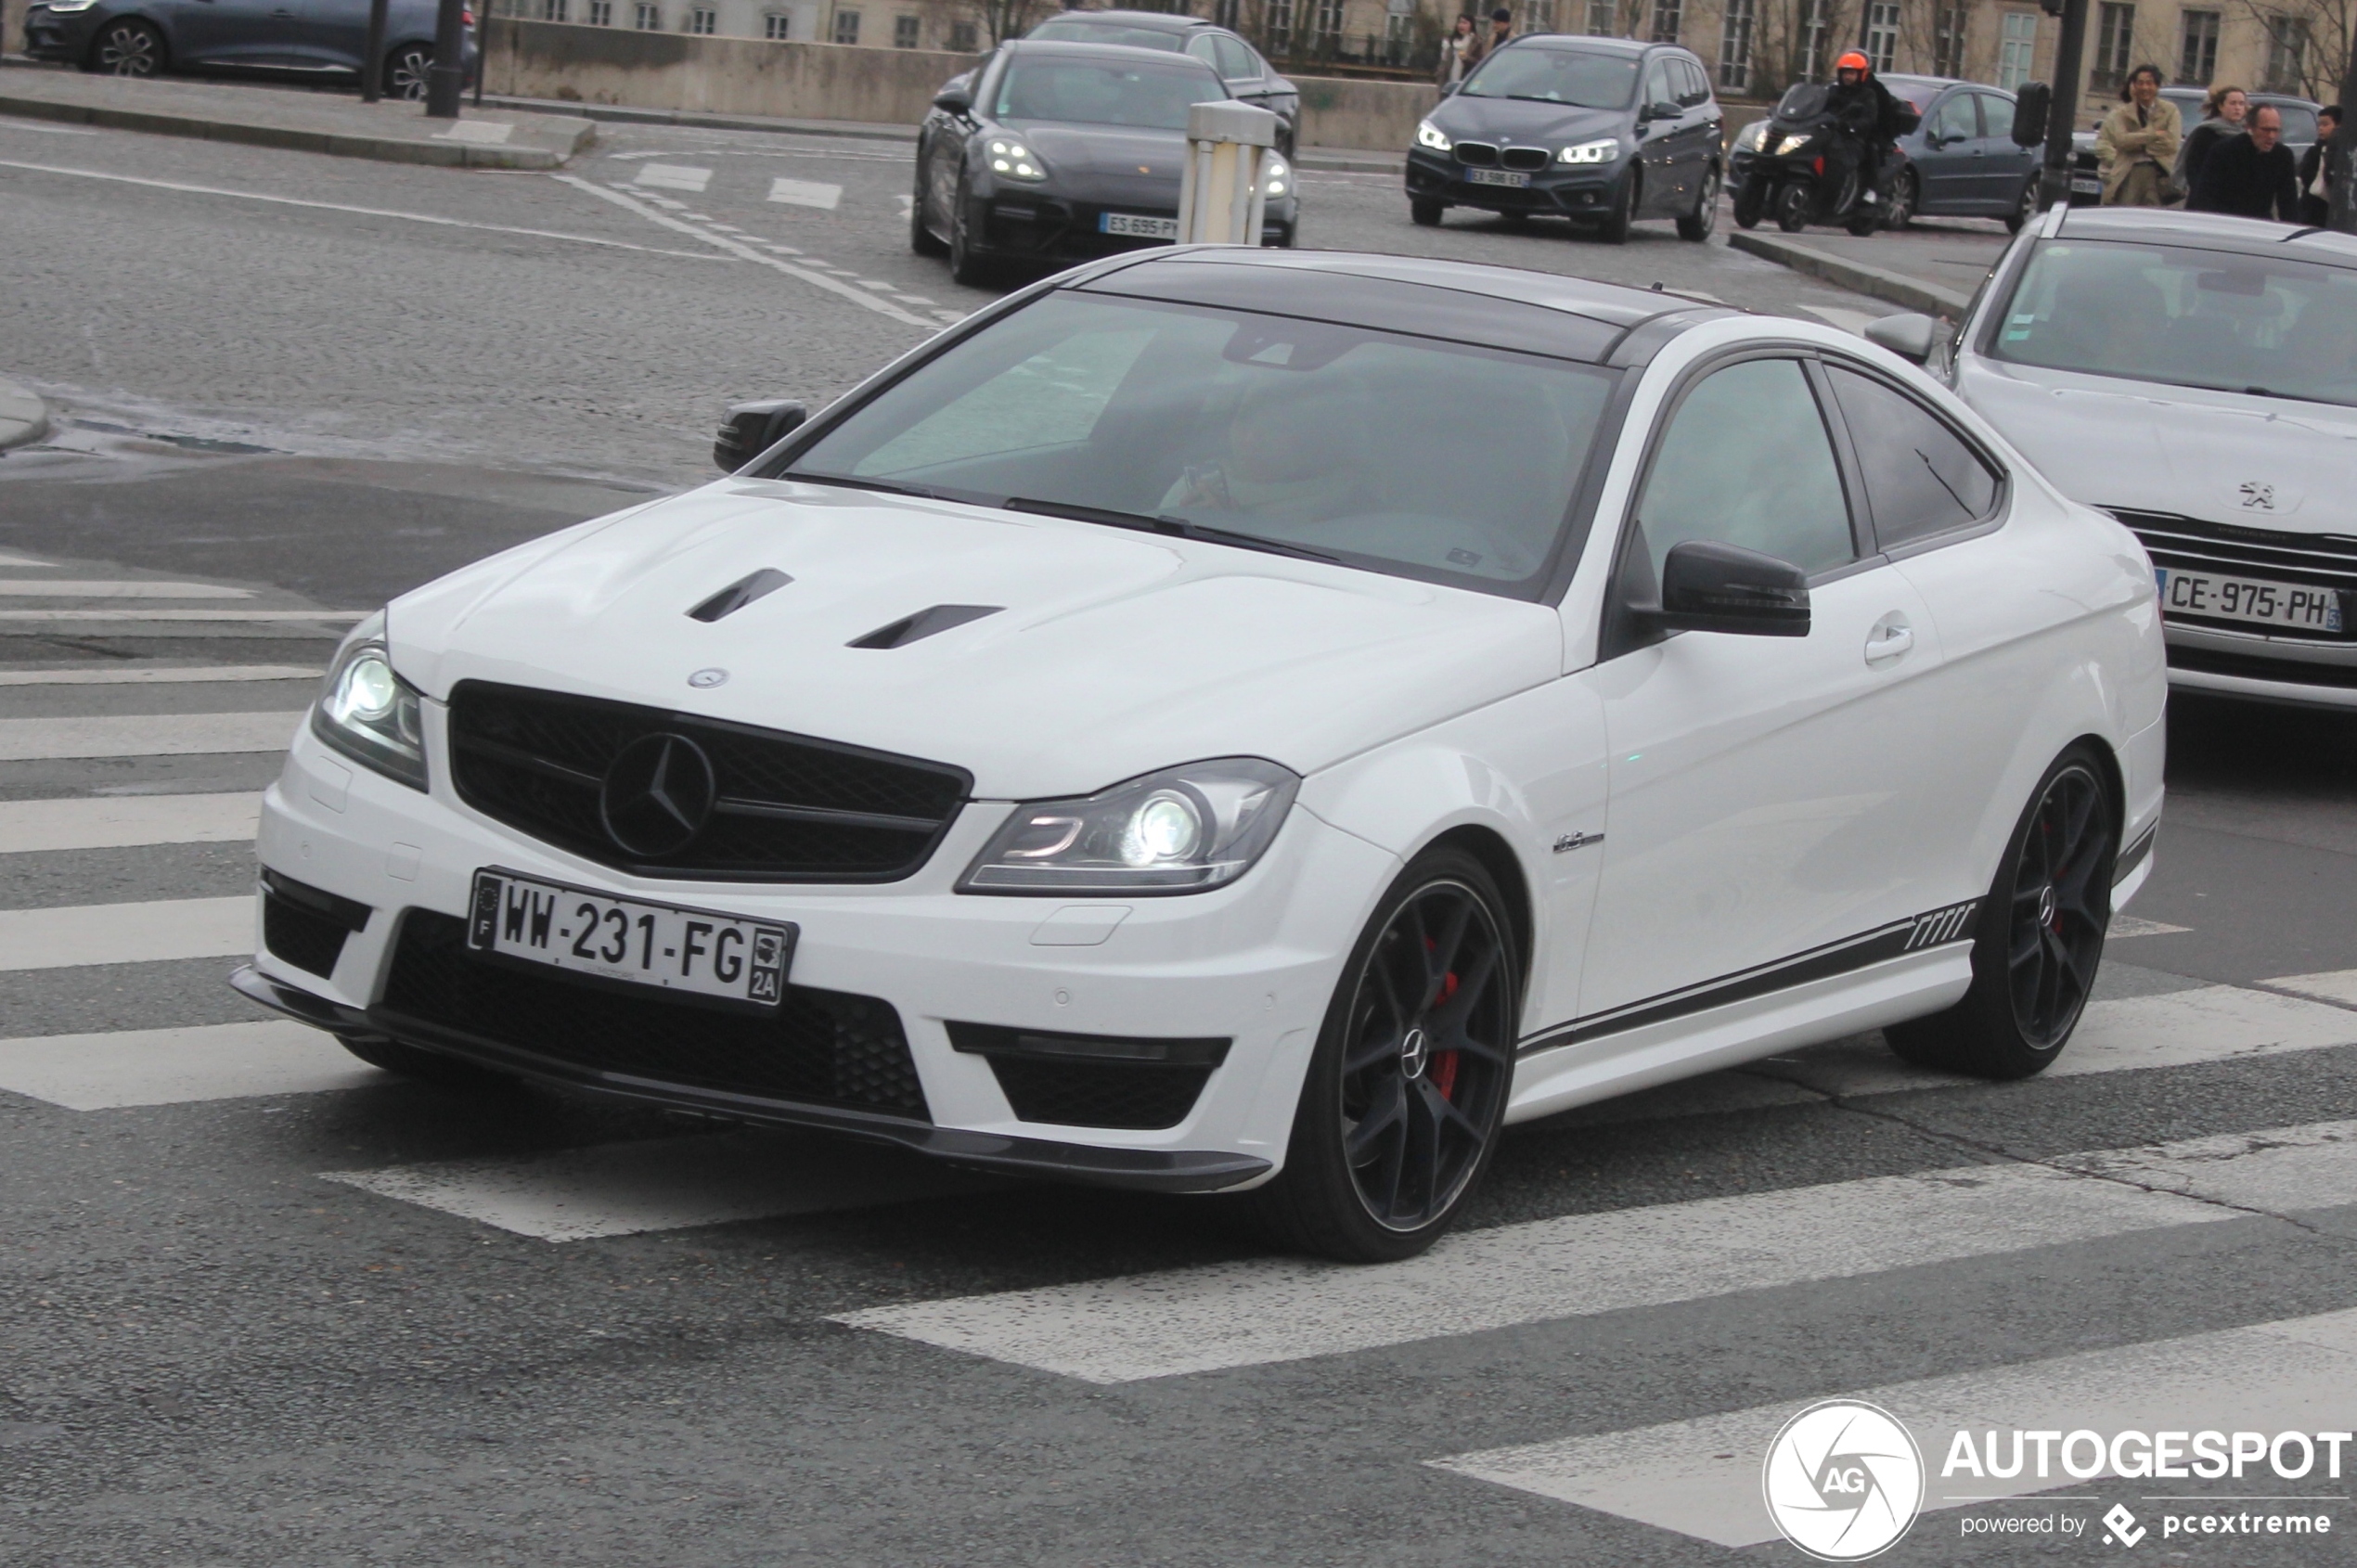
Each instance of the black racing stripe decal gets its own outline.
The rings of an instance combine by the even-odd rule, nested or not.
[[[2116,888],[2132,874],[2152,852],[2156,844],[2158,823],[2155,823],[2140,835],[2134,843],[2116,857],[2113,884]]]
[[[1982,900],[1974,899],[1937,909],[1735,974],[1645,999],[1538,1032],[1517,1047],[1520,1055],[1619,1033],[1825,979],[1908,954],[1971,942]]]

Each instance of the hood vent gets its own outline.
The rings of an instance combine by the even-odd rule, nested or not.
[[[793,581],[790,575],[775,569],[761,569],[721,590],[687,611],[689,617],[704,623],[715,623]]]
[[[999,611],[1005,607],[994,606],[939,604],[880,627],[850,642],[847,646],[858,649],[890,649],[899,648]]]

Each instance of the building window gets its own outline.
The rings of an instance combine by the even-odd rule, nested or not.
[[[895,15],[894,28],[894,46],[904,49],[915,49],[921,46],[921,19],[918,15]]]
[[[587,21],[589,25],[610,28],[612,24],[612,0],[589,0],[587,7]]]
[[[1522,24],[1525,32],[1554,32],[1556,29],[1556,0],[1526,0],[1523,9]]]
[[[1611,36],[1617,34],[1618,25],[1616,0],[1587,0],[1584,32],[1590,35]]]
[[[539,19],[555,22],[564,22],[569,20],[569,8],[568,0],[541,0],[539,10]]]
[[[832,41],[839,45],[857,45],[859,41],[861,14],[857,10],[838,10],[834,17]]]
[[[2221,12],[2187,10],[2181,14],[2181,51],[2176,78],[2180,84],[2207,85],[2214,77],[2222,19]]]
[[[1239,27],[1241,19],[1241,0],[1215,0],[1212,8],[1211,19],[1215,24],[1233,31]]]
[[[2090,89],[2096,92],[2116,92],[2124,83],[2133,39],[2135,7],[2132,4],[2106,3],[2100,5],[2096,42],[2090,77]]]
[[[788,41],[791,37],[791,14],[768,13],[763,17],[763,36],[769,41]]]
[[[2306,90],[2305,72],[2311,35],[2311,25],[2309,18],[2277,13],[2265,19],[2268,31],[2265,71],[2260,84],[2260,90],[2289,94],[2302,93]]]
[[[1270,55],[1288,56],[1292,53],[1294,24],[1294,0],[1266,0],[1264,19],[1266,48]]]
[[[1756,0],[1725,0],[1718,72],[1719,87],[1740,92],[1748,86],[1756,13]]]
[[[1830,36],[1830,0],[1802,0],[1799,14],[1799,75],[1806,80],[1820,80],[1827,76],[1827,48]]]
[[[1964,60],[1969,12],[1963,5],[1938,5],[1934,10],[1934,75],[1959,78],[1964,75]]]
[[[1404,66],[1414,45],[1414,13],[1410,10],[1391,9],[1386,11],[1383,63],[1395,68]]]
[[[1887,73],[1894,70],[1900,17],[1900,5],[1893,3],[1874,3],[1869,6],[1865,52],[1874,71]]]
[[[2008,12],[2003,16],[1996,84],[2008,91],[2016,91],[2031,78],[2038,17],[2032,12]]]
[[[690,8],[687,29],[691,35],[714,35],[716,32],[716,10],[709,7],[698,6]]]
[[[659,6],[643,0],[638,0],[634,13],[634,28],[643,31],[661,31],[663,24]]]
[[[953,52],[965,53],[978,53],[978,26],[971,21],[955,21],[949,25],[947,47]]]
[[[1651,42],[1675,44],[1678,40],[1682,0],[1655,0],[1652,15]]]

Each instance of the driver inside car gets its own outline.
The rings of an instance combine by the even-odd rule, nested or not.
[[[1158,505],[1162,513],[1191,518],[1205,514],[1249,515],[1262,526],[1320,522],[1364,509],[1364,477],[1372,458],[1365,438],[1368,418],[1359,400],[1343,387],[1303,387],[1298,377],[1264,371],[1234,402],[1222,453],[1186,465]]]

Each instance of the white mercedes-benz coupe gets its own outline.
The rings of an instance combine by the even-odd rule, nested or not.
[[[2149,562],[2126,528],[2060,495],[1985,423],[1911,366],[1832,328],[1549,275],[1389,256],[1177,249],[1097,263],[1023,290],[909,353],[808,421],[784,403],[732,410],[725,480],[548,535],[401,597],[344,644],[263,815],[260,951],[239,987],[392,1070],[463,1085],[506,1073],[739,1119],[858,1134],[972,1167],[1168,1191],[1241,1190],[1285,1244],[1347,1259],[1397,1258],[1427,1245],[1461,1212],[1508,1123],[1877,1026],[1909,1060],[2000,1078],[2038,1072],[2066,1045],[2093,979],[2110,914],[2148,873],[2162,793],[2163,642]]]
[[[2136,533],[2153,559],[2162,598],[2172,684],[2181,689],[2319,707],[2357,709],[2357,238],[2255,220],[2157,208],[2054,208],[2009,248],[1963,320],[1950,329],[1921,316],[1884,318],[1867,335],[1921,360],[2011,440],[2067,495],[2111,512]]]

